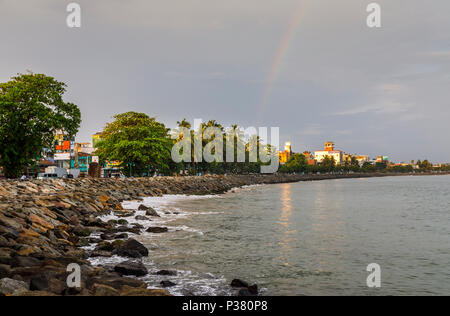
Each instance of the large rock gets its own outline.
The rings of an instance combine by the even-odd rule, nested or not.
[[[139,258],[143,257],[147,257],[149,254],[148,250],[144,245],[137,241],[133,239],[128,239],[128,240],[122,243],[114,252],[116,254],[123,257]]]
[[[127,286],[123,286],[121,293],[121,296],[171,296],[171,295],[167,290],[157,289],[136,288],[132,288]]]
[[[119,264],[114,267],[115,271],[122,275],[129,275],[138,276],[136,277],[144,276],[148,274],[148,270],[147,269],[141,262],[128,261]]]
[[[92,287],[93,295],[96,296],[119,296],[120,294],[120,292],[112,287],[102,284],[94,284],[93,289]]]
[[[6,278],[0,280],[0,294],[5,295],[9,295],[20,294],[25,292],[29,290],[28,286],[25,282]]]
[[[166,227],[151,227],[146,230],[146,231],[152,233],[164,233],[168,232],[168,228]]]
[[[146,211],[146,216],[149,216],[160,217],[158,213],[153,208],[146,206],[142,204],[141,204],[138,209],[139,210]]]

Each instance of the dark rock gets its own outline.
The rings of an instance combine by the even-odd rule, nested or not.
[[[127,286],[135,288],[145,287],[146,288],[147,286],[145,282],[130,278],[126,277],[120,277],[116,275],[115,276],[111,275],[106,275],[108,276],[99,276],[88,279],[87,284],[86,284],[88,288],[90,288],[95,284],[101,284],[112,287],[113,288],[117,290],[121,290],[124,286]]]
[[[177,274],[177,272],[175,271],[165,270],[161,270],[157,272],[156,275],[169,276],[176,276]]]
[[[108,251],[102,251],[94,250],[90,255],[90,257],[112,257],[113,255],[113,253]]]
[[[258,295],[258,287],[256,284],[248,287],[249,292],[253,295]]]
[[[148,217],[140,215],[139,215],[135,217],[136,220],[145,221],[150,221],[150,219]]]
[[[176,283],[174,283],[170,281],[166,280],[167,281],[161,281],[160,284],[161,286],[166,287],[164,288],[176,286]]]
[[[249,284],[246,282],[239,279],[234,279],[233,281],[232,279],[231,285],[232,287],[236,287],[247,288],[249,287]]]
[[[119,221],[118,219],[118,224],[121,225],[127,225],[129,222],[128,221],[124,219],[120,219]]]
[[[144,226],[138,223],[134,223],[133,226],[133,228],[139,229],[143,229],[144,227]]]
[[[91,233],[90,229],[87,228],[82,226],[77,226],[72,229],[72,233],[80,237],[88,237]]]
[[[155,233],[164,233],[168,232],[168,228],[166,227],[151,227],[147,229],[146,232]]]
[[[138,208],[138,210],[142,210],[140,211],[146,210],[144,211],[151,209],[143,204],[141,204]]]
[[[107,251],[111,252],[115,250],[115,246],[113,244],[106,241],[102,241],[104,242],[99,243],[94,250],[95,251]]]
[[[0,279],[2,279],[6,277],[9,277],[11,273],[11,267],[8,265],[0,264]]]
[[[114,235],[112,234],[110,234],[104,233],[100,235],[100,238],[103,240],[112,240],[114,239]]]
[[[144,276],[148,274],[148,270],[146,268],[141,262],[128,261],[119,264],[114,267],[115,271],[122,275],[129,275],[138,276],[136,277]]]
[[[33,291],[44,291],[48,289],[49,287],[49,281],[45,275],[41,275],[31,278],[30,283],[30,290]]]
[[[9,264],[13,267],[29,267],[38,266],[41,264],[40,260],[36,259],[37,258],[30,257],[16,256],[11,259],[11,264]]]
[[[255,296],[247,289],[240,289],[238,293],[238,296]]]
[[[137,241],[133,239],[128,239],[128,240],[122,243],[114,252],[116,254],[123,257],[129,257],[134,258],[147,257],[149,253],[147,248],[143,245]]]
[[[117,239],[126,239],[128,238],[128,234],[126,233],[122,233],[115,235],[114,238]]]

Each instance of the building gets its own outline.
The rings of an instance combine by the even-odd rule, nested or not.
[[[340,150],[335,150],[334,143],[332,142],[326,142],[324,148],[324,150],[316,151],[314,153],[315,159],[317,163],[321,163],[327,156],[330,157],[334,158],[336,164],[342,164],[343,160],[343,152]]]
[[[344,154],[343,157],[343,163],[348,165],[351,164],[352,158],[355,158],[358,162],[359,166],[363,166],[364,164],[365,163],[370,161],[370,157],[367,155],[348,154]]]
[[[292,152],[291,148],[291,144],[290,142],[286,142],[285,145],[284,150],[283,152],[279,152],[279,156],[280,164],[286,164],[289,160],[293,153]]]
[[[308,165],[316,165],[316,161],[313,154],[311,152],[307,151],[306,151],[304,152],[303,153],[303,154],[305,157],[307,161]]]
[[[71,160],[74,155],[74,139],[67,136],[62,130],[58,130],[55,135],[55,143],[56,141],[55,149],[54,160],[58,168],[62,168],[69,169],[71,164]]]

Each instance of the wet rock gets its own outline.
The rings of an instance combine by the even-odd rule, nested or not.
[[[90,278],[87,282],[87,287],[90,288],[95,284],[100,284],[108,286],[120,291],[124,286],[126,286],[134,288],[147,288],[146,283],[132,278],[109,275],[107,276],[101,276]]]
[[[8,265],[0,264],[0,279],[7,277],[11,275],[11,267]]]
[[[150,221],[150,219],[148,217],[140,215],[139,215],[135,217],[136,220],[145,221]]]
[[[144,276],[148,274],[148,270],[147,269],[141,262],[128,261],[119,264],[114,267],[114,271],[115,271],[122,275],[127,275],[127,276],[131,275],[139,277]]]
[[[146,206],[143,204],[141,204],[138,208],[138,210],[145,211],[151,209],[151,208]]]
[[[126,233],[122,233],[115,235],[114,238],[117,239],[126,239],[128,238],[128,234]]]
[[[121,225],[128,225],[129,222],[128,221],[124,219],[120,219],[119,221],[118,219],[118,224]]]
[[[89,237],[87,236],[91,235],[91,230],[85,227],[81,226],[77,226],[72,229],[72,233],[76,235],[76,236],[83,237]]]
[[[94,258],[95,257],[112,257],[113,255],[113,253],[108,251],[103,251],[93,250],[95,251],[91,252],[90,257]]]
[[[248,287],[249,292],[253,295],[258,295],[258,287],[256,284]]]
[[[10,265],[13,267],[25,267],[40,266],[41,262],[37,259],[32,257],[21,256],[17,256],[13,258],[12,258],[10,262]]]
[[[168,232],[168,228],[166,227],[151,227],[147,229],[146,232],[153,233],[164,233]]]
[[[175,271],[165,270],[161,270],[157,272],[156,275],[167,276],[176,276],[177,274],[177,272]]]
[[[43,291],[49,288],[49,282],[48,278],[44,275],[34,276],[30,281],[30,290],[33,291]]]
[[[107,251],[111,252],[115,250],[115,246],[112,243],[105,241],[98,243],[94,250],[95,251]]]
[[[136,288],[131,288],[127,286],[123,286],[121,293],[121,296],[172,296],[167,290],[157,289]]]
[[[106,285],[100,284],[94,284],[92,289],[94,297],[95,296],[120,296],[120,292],[112,287]]]
[[[166,287],[164,288],[176,286],[176,283],[170,282],[172,281],[164,280],[166,281],[161,281],[160,284],[161,286]]]
[[[239,279],[234,279],[233,281],[232,279],[231,285],[232,287],[236,287],[247,288],[249,287],[249,284],[246,282]]]
[[[240,289],[238,293],[238,296],[246,297],[247,296],[255,296],[247,289]]]
[[[114,239],[114,235],[112,234],[110,234],[104,233],[100,235],[100,238],[103,240],[112,240]]]
[[[133,239],[128,239],[128,240],[124,242],[116,249],[114,253],[120,256],[125,257],[137,258],[146,257],[149,255],[148,249],[143,245],[137,241]]]
[[[19,295],[29,290],[28,286],[25,282],[7,278],[4,278],[0,280],[0,294],[5,295],[10,295],[19,294]]]

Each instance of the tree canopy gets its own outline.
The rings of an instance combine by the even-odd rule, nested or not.
[[[124,172],[128,174],[131,169],[131,174],[153,171],[158,171],[163,172],[169,169],[169,165],[171,162],[171,149],[173,142],[169,135],[169,130],[163,123],[157,122],[155,118],[150,117],[144,113],[128,112],[114,116],[114,121],[107,124],[102,133],[102,140],[96,144],[97,149],[96,152],[102,161],[108,160],[120,161]]]
[[[24,168],[32,164],[42,153],[43,148],[52,148],[54,143],[54,137],[57,130],[63,130],[70,138],[76,134],[81,122],[81,114],[79,109],[75,104],[64,102],[63,96],[66,91],[66,84],[58,81],[51,77],[41,74],[30,74],[20,74],[5,83],[0,83],[0,164],[3,168],[5,176],[9,178],[14,178],[19,176]]]

